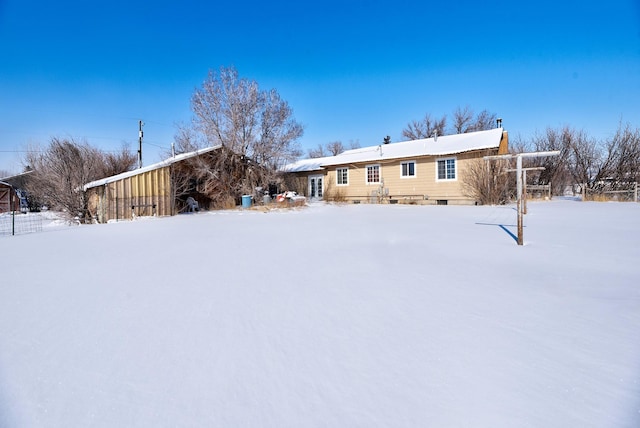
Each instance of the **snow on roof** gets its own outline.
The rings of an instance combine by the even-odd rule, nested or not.
[[[129,171],[109,177],[93,181],[84,185],[84,190],[103,185],[147,172],[171,165],[174,163],[207,153],[214,150],[219,149],[221,145],[208,147],[191,152],[180,154],[169,158],[155,164]]]
[[[0,181],[5,181],[5,182],[13,180],[30,174],[34,172],[34,170],[30,170],[20,173],[5,177],[0,177]]]
[[[285,166],[282,171],[289,172],[304,172],[320,170],[327,166],[365,162],[374,162],[384,160],[422,156],[440,156],[461,153],[476,150],[498,148],[502,137],[503,129],[497,128],[490,130],[436,137],[437,139],[431,138],[379,145],[344,151],[340,155],[318,158],[304,159]]]

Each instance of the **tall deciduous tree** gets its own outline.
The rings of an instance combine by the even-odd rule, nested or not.
[[[246,193],[252,193],[257,186],[265,187],[275,179],[278,168],[284,164],[298,158],[301,153],[298,142],[303,133],[303,128],[294,118],[292,108],[283,100],[275,89],[267,91],[261,90],[257,82],[239,77],[237,70],[232,67],[223,67],[218,72],[210,71],[202,86],[196,89],[192,97],[191,105],[194,116],[191,128],[183,127],[175,137],[179,149],[199,147],[203,145],[222,145],[223,149],[216,152],[216,163],[209,166],[215,171],[205,172],[195,179],[201,182],[201,188],[217,189],[207,197],[220,201]],[[206,184],[210,179],[234,184],[230,187],[223,189],[212,183]],[[232,170],[234,178],[222,176]],[[227,195],[219,194],[226,191]]]
[[[621,183],[640,182],[640,129],[631,127],[628,123],[624,125],[621,123],[613,137],[605,143],[606,156],[603,162],[601,177]]]

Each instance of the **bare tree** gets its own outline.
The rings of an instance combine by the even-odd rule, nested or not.
[[[334,141],[323,145],[319,143],[316,148],[308,150],[308,158],[318,158],[328,156],[335,156],[341,153],[345,150],[342,142],[338,141]]]
[[[329,153],[333,156],[335,156],[341,153],[345,150],[343,145],[341,141],[335,141],[327,144],[327,149]]]
[[[496,113],[492,113],[485,109],[480,112],[475,118],[473,128],[472,126],[472,131],[479,131],[488,130],[492,129],[496,127],[497,117]]]
[[[524,167],[539,166],[544,167],[544,170],[540,172],[534,184],[551,185],[551,192],[555,195],[561,195],[565,193],[566,188],[572,184],[572,179],[571,172],[569,168],[569,160],[571,153],[570,148],[570,144],[573,138],[573,130],[567,127],[558,130],[548,127],[543,135],[537,134],[533,137],[532,143],[534,151],[560,151],[560,155],[551,157],[535,158],[522,163]]]
[[[468,105],[462,109],[461,107],[457,107],[453,114],[453,133],[460,134],[470,132],[474,129],[473,112]]]
[[[253,194],[257,188],[264,188],[280,180],[277,173],[281,166],[298,158],[301,154],[297,141],[302,135],[304,128],[293,119],[293,111],[276,90],[262,91],[256,82],[239,77],[236,68],[223,68],[216,72],[211,71],[202,86],[194,91],[191,104],[194,115],[191,125],[180,125],[175,136],[176,152],[190,152],[203,147],[220,145],[220,149],[188,159],[174,166],[173,183],[178,201],[191,196],[198,200],[202,207],[222,208],[231,206],[242,194]]]
[[[325,147],[321,144],[319,143],[317,147],[314,149],[310,149],[308,150],[308,154],[309,158],[319,158],[324,157],[326,156]]]
[[[26,189],[33,198],[53,208],[62,210],[71,218],[77,217],[82,221],[88,221],[88,200],[82,186],[91,181],[128,170],[135,162],[135,157],[132,153],[128,153],[124,145],[122,151],[113,155],[106,155],[99,150],[91,146],[85,141],[78,142],[73,139],[66,139],[52,138],[47,148],[43,150],[31,150],[27,152],[23,163],[32,171],[26,184]]]
[[[445,135],[446,123],[447,121],[446,114],[439,119],[433,119],[430,114],[427,113],[423,119],[419,121],[414,120],[408,124],[406,128],[402,132],[402,136],[410,140],[414,140],[428,138],[432,138],[437,132],[437,135]]]
[[[640,181],[640,129],[636,128],[632,128],[630,124],[624,125],[620,123],[616,132],[612,138],[606,142],[606,155],[603,161],[600,179],[606,179],[620,183],[628,183]]]
[[[523,138],[519,135],[509,138],[509,152],[513,154],[522,153],[532,151],[531,142]]]
[[[453,114],[453,132],[457,134],[487,130],[495,128],[497,117],[495,113],[492,113],[485,109],[475,116],[473,111],[468,105],[464,109],[457,107]]]
[[[509,162],[504,160],[499,160],[485,161],[481,159],[476,159],[469,162],[462,175],[462,187],[465,195],[472,198],[479,203],[483,205],[493,205],[504,204],[508,202],[512,196],[509,191],[515,187],[509,181],[513,178],[506,172],[509,166]]]
[[[357,140],[350,140],[349,145],[349,149],[357,149],[361,147],[359,139],[355,139]]]
[[[565,127],[565,137],[563,143],[568,151],[567,160],[567,166],[571,175],[574,184],[591,186],[598,178],[601,174],[601,164],[602,158],[601,149],[597,142],[593,139],[588,137],[584,131],[576,131]]]
[[[137,157],[131,150],[129,144],[123,143],[119,151],[109,152],[104,153],[102,161],[102,170],[99,175],[102,177],[107,177],[119,174],[119,173],[133,169],[136,165],[138,161]]]
[[[178,124],[176,132],[174,136],[174,150],[176,154],[192,152],[201,148],[207,147],[209,145],[200,133],[196,132],[193,126],[182,124]],[[174,153],[169,152],[165,155],[170,156]]]
[[[443,115],[440,119],[434,119],[428,112],[423,119],[419,121],[414,120],[408,124],[406,128],[402,130],[402,136],[410,140],[430,138],[436,135],[458,134],[493,129],[496,125],[497,115],[484,109],[475,117],[473,110],[468,106],[463,108],[457,107],[452,114],[453,122],[450,130],[447,129],[447,116]]]
[[[256,186],[266,186],[275,179],[278,168],[284,164],[298,158],[301,153],[297,142],[304,132],[302,126],[294,120],[292,108],[282,99],[276,90],[261,91],[256,81],[240,78],[236,69],[223,67],[216,73],[211,70],[201,88],[196,89],[192,98],[192,110],[194,114],[193,128],[189,130],[183,128],[177,138],[182,146],[197,146],[204,142],[208,145],[221,145],[224,149],[216,152],[215,168],[219,171],[204,174],[201,178],[207,183],[200,186],[208,191],[227,192],[227,196],[237,197],[244,193],[253,193]],[[227,184],[234,182],[233,186],[222,188],[206,180],[218,180]],[[217,200],[224,199],[223,195],[207,195]]]

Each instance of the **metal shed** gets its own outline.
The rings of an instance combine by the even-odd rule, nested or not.
[[[165,216],[177,214],[175,195],[172,183],[172,166],[179,162],[217,150],[222,146],[215,146],[202,149],[192,152],[181,154],[152,165],[91,182],[83,186],[89,197],[89,211],[99,223],[105,223],[111,220],[129,220],[139,216]]]

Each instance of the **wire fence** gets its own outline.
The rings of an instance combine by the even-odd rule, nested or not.
[[[588,188],[584,185],[582,191],[583,195],[583,200],[596,201],[626,201],[639,202],[639,187],[637,182],[632,183],[614,183],[617,185],[604,185],[593,188]]]
[[[43,217],[41,213],[27,213],[25,214],[17,212],[8,212],[0,214],[0,236],[10,236],[17,235],[40,232],[43,230]]]

